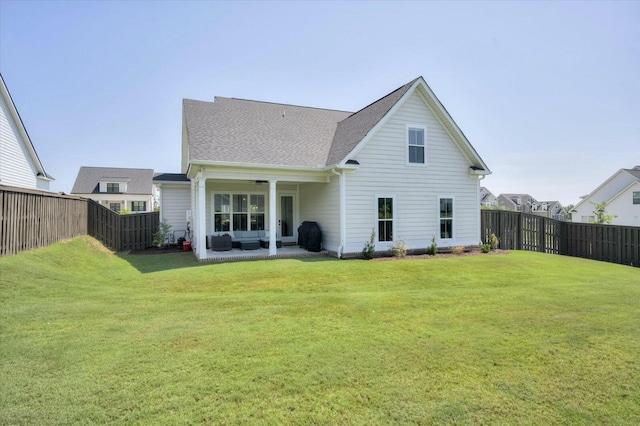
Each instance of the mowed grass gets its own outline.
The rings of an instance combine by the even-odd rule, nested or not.
[[[440,259],[379,261],[343,261],[323,259],[259,261],[223,264],[197,264],[190,253],[147,256],[114,255],[93,240],[85,237],[0,260],[0,424],[573,424],[640,424],[640,269],[566,257],[523,252]]]

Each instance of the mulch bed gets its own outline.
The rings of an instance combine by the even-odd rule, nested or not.
[[[478,250],[472,250],[474,251],[464,252],[462,254],[446,253],[438,253],[435,255],[422,254],[418,255],[408,255],[402,258],[398,257],[391,256],[385,257],[376,257],[370,260],[377,261],[387,261],[405,259],[434,259],[438,258],[459,257],[469,256],[484,255],[501,255],[507,254],[510,252],[507,250],[494,250],[489,253],[483,253]]]

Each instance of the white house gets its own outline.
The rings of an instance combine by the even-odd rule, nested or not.
[[[32,189],[50,190],[50,183],[54,179],[46,173],[12,99],[2,76],[0,74],[0,185],[20,187]]]
[[[573,222],[591,223],[595,221],[594,204],[607,201],[606,213],[615,216],[611,224],[629,226],[640,226],[640,166],[636,166],[631,169],[621,169],[615,173],[588,195],[583,198],[572,210],[572,218]]]
[[[133,212],[151,212],[157,205],[153,184],[154,170],[148,169],[97,167],[88,167],[82,166],[78,173],[71,193],[91,199],[117,212],[127,209]]]
[[[297,229],[303,221],[317,222],[322,231],[323,247],[338,256],[360,252],[374,230],[376,250],[387,250],[394,241],[405,240],[409,249],[427,248],[434,236],[439,246],[476,245],[480,242],[480,178],[491,172],[422,77],[418,77],[355,113],[266,102],[217,97],[211,102],[183,100],[182,172],[190,179],[189,189],[183,189],[180,198],[189,190],[194,248],[199,259],[216,256],[205,247],[206,236],[256,230],[265,232],[269,242],[269,255],[277,254],[276,239],[284,244],[297,242]],[[160,211],[168,200],[163,196]]]

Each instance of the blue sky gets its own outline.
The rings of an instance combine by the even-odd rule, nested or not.
[[[640,2],[96,2],[38,2],[0,0],[0,70],[47,172],[56,177],[52,190],[69,192],[80,166],[140,167],[166,172],[180,171],[182,99],[213,100],[214,95],[356,111],[421,74],[494,173],[482,182],[494,192],[526,192],[539,199],[575,203],[617,170],[640,164]]]

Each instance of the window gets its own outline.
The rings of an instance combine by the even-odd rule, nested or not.
[[[258,230],[265,230],[265,196],[261,194],[214,194],[214,232],[220,232]]]
[[[393,241],[393,198],[378,198],[378,242]]]
[[[582,216],[581,218],[581,222],[584,223],[595,223],[595,216]]]
[[[636,205],[640,204],[640,192],[633,192],[633,204]]]
[[[146,202],[144,201],[132,201],[131,204],[131,211],[134,212],[145,212],[146,210]]]
[[[230,202],[230,196],[227,194],[215,194],[214,199],[214,219],[215,225],[214,227],[216,232],[230,231],[230,219],[231,215]]]
[[[120,212],[121,208],[121,204],[119,203],[110,203],[109,207],[112,211],[119,212]]]
[[[119,183],[107,183],[106,185],[107,193],[119,193],[120,191],[119,187]]]
[[[453,239],[453,198],[449,198],[441,197],[439,200],[439,215],[440,235],[440,239]]]
[[[425,129],[416,127],[408,127],[408,162],[411,164],[425,164]]]

